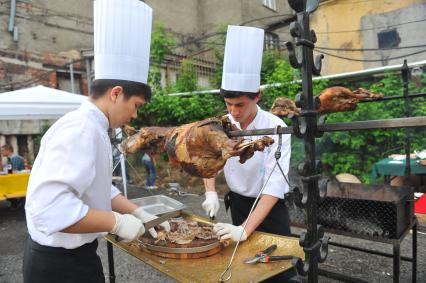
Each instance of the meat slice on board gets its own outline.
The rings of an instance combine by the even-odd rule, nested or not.
[[[191,175],[206,178],[215,177],[224,166],[228,158],[239,155],[241,164],[253,156],[255,151],[261,151],[275,141],[271,138],[266,136],[255,140],[235,139],[229,138],[226,133],[236,129],[226,116],[207,119],[176,127],[149,127],[143,128],[138,132],[124,140],[121,145],[122,153],[129,154],[139,151],[154,152],[162,152],[166,151],[172,164],[179,165],[183,170]],[[125,131],[132,131],[130,128]]]

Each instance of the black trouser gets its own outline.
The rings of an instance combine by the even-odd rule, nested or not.
[[[76,283],[104,283],[105,281],[101,260],[96,252],[98,244],[97,240],[74,249],[69,249],[45,246],[38,244],[29,237],[25,244],[23,266],[23,271],[24,283],[55,283],[59,282]]]
[[[284,200],[280,199],[271,210],[269,214],[257,228],[256,230],[269,233],[287,236],[291,236],[289,215],[288,210],[284,202]],[[225,196],[225,206],[231,208],[232,225],[241,225],[247,218],[251,208],[255,200],[255,198],[243,196],[234,192],[230,191]],[[271,283],[286,282],[290,282],[289,279],[296,275],[295,269],[292,269],[266,280],[263,282]]]
[[[259,226],[256,230],[269,233],[287,236],[291,236],[290,227],[290,222],[289,217],[288,210],[284,202],[284,200],[280,199],[271,210],[269,214]],[[243,196],[234,192],[230,191],[225,195],[225,206],[228,207],[229,206],[231,210],[232,222],[235,225],[241,225],[247,218],[251,208],[255,200],[255,198]]]

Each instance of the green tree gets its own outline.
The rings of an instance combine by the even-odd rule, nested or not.
[[[374,163],[390,154],[397,153],[403,153],[406,130],[401,129],[376,130],[356,131],[327,133],[319,140],[318,147],[318,151],[321,156],[323,162],[327,167],[328,173],[333,175],[344,172],[355,174],[364,182],[368,183],[372,167]],[[366,103],[360,103],[355,111],[330,114],[327,118],[327,123],[331,123],[394,118],[404,117],[404,100],[394,100]],[[400,75],[390,74],[378,82],[365,87],[374,92],[382,92],[387,96],[402,95],[402,81]],[[426,135],[424,129],[418,128],[409,131],[412,136],[412,148],[422,148],[426,142]],[[412,103],[413,109],[413,116],[426,115],[426,108],[420,99],[413,99]],[[410,84],[410,93],[417,92],[423,90],[417,88]]]
[[[150,58],[151,64],[150,68],[148,81],[151,87],[155,91],[161,90],[161,76],[160,67],[164,60],[167,54],[170,54],[172,49],[175,45],[175,41],[166,31],[163,24],[159,22],[157,22],[154,27],[151,37],[151,46],[150,51],[151,55]]]
[[[192,61],[188,59],[185,59],[181,61],[181,69],[178,76],[176,83],[176,90],[180,92],[191,92],[197,90],[198,84],[198,80],[194,65],[193,65]]]

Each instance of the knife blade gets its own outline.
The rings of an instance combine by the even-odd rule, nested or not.
[[[172,218],[180,215],[180,211],[174,211],[166,213],[159,217],[144,223],[144,226],[146,231]]]

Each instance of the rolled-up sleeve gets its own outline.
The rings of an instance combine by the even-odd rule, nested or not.
[[[265,181],[267,183],[263,192],[263,194],[271,195],[278,198],[283,199],[285,193],[289,192],[289,185],[282,175],[281,171],[277,165],[275,166],[276,161],[275,157],[275,153],[278,147],[278,136],[274,136],[274,143],[272,146],[265,159]],[[281,152],[281,156],[279,159],[279,163],[288,181],[288,176],[291,153],[291,135],[283,135],[282,138]],[[267,182],[267,178],[271,174],[269,180]],[[273,170],[272,175],[271,173],[272,169]]]
[[[111,200],[115,198],[117,195],[121,194],[121,193],[118,188],[113,185],[111,185]]]
[[[54,233],[61,231],[81,220],[87,214],[89,207],[81,201],[82,196],[90,187],[94,179],[96,173],[95,169],[96,149],[93,134],[85,129],[84,125],[64,125],[63,128],[55,132],[55,136],[45,141],[42,157],[36,168],[32,173],[28,189],[30,195],[29,202],[26,206],[27,216],[30,216],[35,229],[49,236]]]

